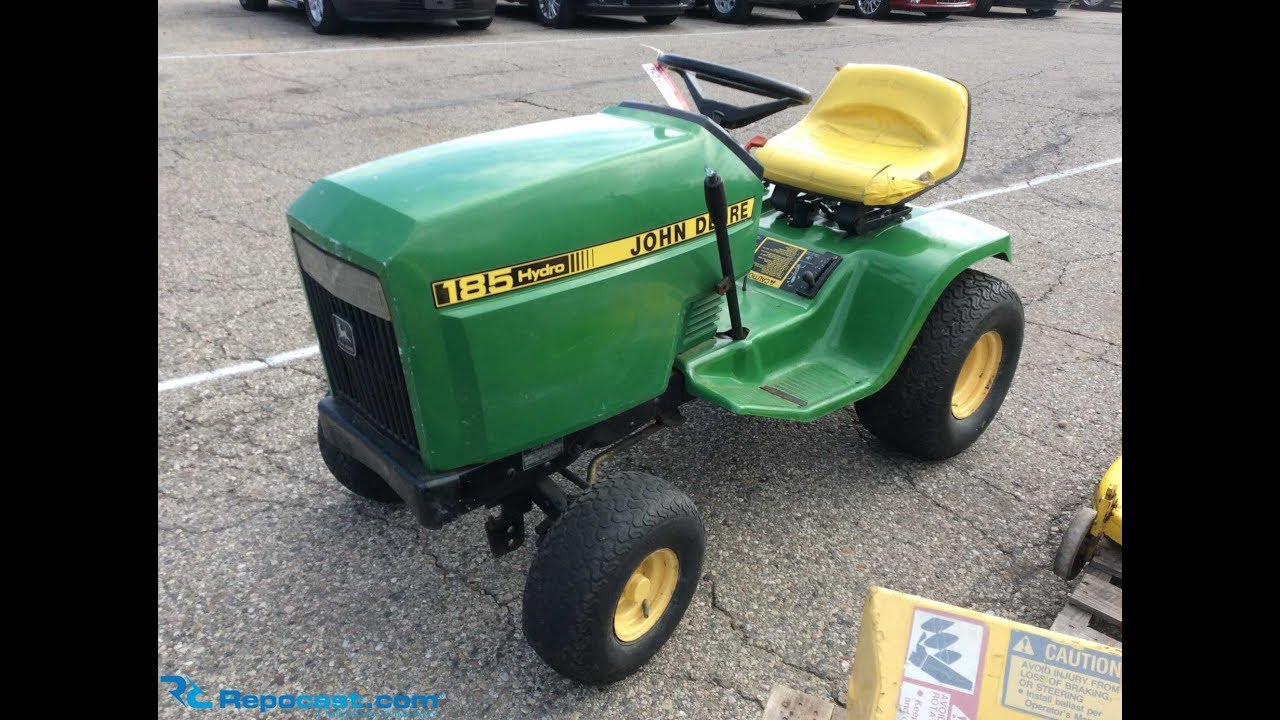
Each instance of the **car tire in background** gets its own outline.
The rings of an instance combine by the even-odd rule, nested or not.
[[[491,24],[493,20],[493,15],[487,18],[464,20],[457,20],[457,24],[461,29],[471,31],[477,31],[487,29]]]
[[[841,3],[837,2],[815,5],[797,8],[798,15],[804,20],[810,22],[824,22],[835,16],[839,8]]]
[[[1028,16],[1035,17],[1050,17],[1056,15],[1056,9],[1048,8],[1050,9],[1040,8],[1026,8],[1025,11]]]
[[[535,18],[545,26],[558,29],[565,29],[571,27],[576,20],[576,11],[575,0],[533,0],[530,4]]]
[[[1113,0],[1078,0],[1078,6],[1085,9],[1096,10],[1101,10],[1108,9],[1112,4]]]
[[[970,11],[970,15],[981,16],[986,16],[990,15],[994,0],[977,0],[977,2],[974,9]]]
[[[644,18],[649,25],[668,25],[673,23],[679,16],[677,15],[663,15],[661,16],[644,16]]]
[[[240,0],[240,3],[243,9],[250,11],[262,11],[267,8],[268,0]]]
[[[747,22],[752,12],[754,4],[752,0],[709,0],[707,5],[709,13],[713,19],[722,22],[741,24]]]
[[[332,0],[307,0],[305,12],[312,29],[319,34],[327,35],[339,33],[342,28],[342,20],[334,7]]]
[[[868,19],[883,19],[888,17],[891,11],[890,0],[854,0],[851,4],[854,16],[859,18]]]

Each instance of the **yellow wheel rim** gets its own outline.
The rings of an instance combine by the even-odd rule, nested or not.
[[[624,642],[631,642],[641,637],[655,625],[669,605],[679,578],[679,560],[671,549],[662,548],[650,554],[639,564],[626,583],[615,610],[614,621],[614,632],[618,639]]]
[[[986,399],[1000,366],[1003,346],[1002,339],[998,332],[992,330],[982,335],[971,349],[962,367],[953,390],[951,405],[953,416],[958,419],[964,419],[976,412]]]

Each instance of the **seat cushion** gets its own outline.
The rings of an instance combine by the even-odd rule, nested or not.
[[[845,65],[804,119],[756,151],[768,180],[823,195],[875,206],[895,205],[907,201],[952,176],[959,168],[965,152],[969,111],[968,92],[960,83],[913,68],[879,65]]]

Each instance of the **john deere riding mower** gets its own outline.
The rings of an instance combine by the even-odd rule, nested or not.
[[[754,156],[725,132],[812,99],[805,89],[727,67],[664,53],[649,70],[682,76],[698,111],[627,101],[591,114],[476,135],[385,158],[322,178],[290,206],[288,220],[331,391],[319,402],[318,443],[325,462],[341,484],[366,499],[406,503],[422,525],[437,529],[470,510],[490,508],[485,530],[495,557],[519,548],[530,532],[525,517],[536,505],[542,516],[523,601],[523,632],[538,654],[557,671],[583,682],[610,683],[635,672],[670,638],[695,592],[703,563],[704,527],[692,500],[664,480],[641,472],[600,473],[607,457],[661,429],[681,425],[681,405],[696,398],[737,414],[810,422],[854,403],[861,423],[887,444],[926,460],[948,458],[975,442],[998,411],[1013,378],[1023,338],[1022,304],[1010,285],[970,267],[986,257],[1011,258],[1008,233],[974,218],[907,204],[959,171],[967,143],[970,95],[960,83],[904,66],[846,65],[802,120],[773,139],[753,138]],[[706,97],[700,80],[763,96],[758,104],[738,106]],[[577,457],[597,449],[584,477],[569,469]],[[669,84],[663,95],[685,101]]]

